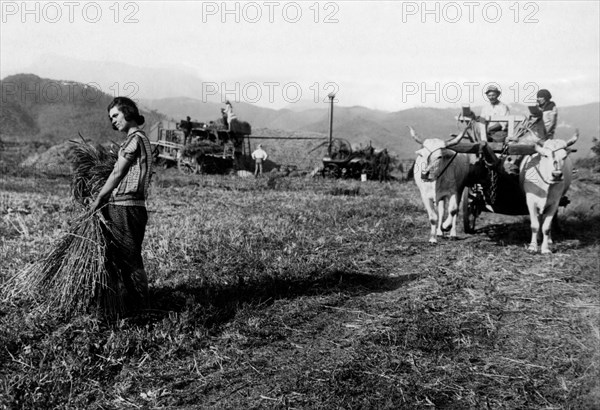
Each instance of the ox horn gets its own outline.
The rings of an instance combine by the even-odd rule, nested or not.
[[[576,129],[574,134],[572,138],[567,141],[567,145],[566,146],[568,147],[572,145],[578,140],[579,136],[579,131],[580,130]]]
[[[542,145],[537,142],[536,143],[534,146],[535,151],[539,154],[543,156],[546,156],[545,148],[543,148],[543,145]]]
[[[465,134],[465,131],[463,131],[460,133],[454,138],[450,140],[445,142],[445,146],[447,147],[451,147],[458,144],[461,140]]]
[[[414,129],[410,126],[408,126],[411,135],[413,139],[421,145],[423,144],[422,140],[418,137]]]

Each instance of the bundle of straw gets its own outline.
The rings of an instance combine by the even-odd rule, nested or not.
[[[119,279],[114,270],[107,269],[105,258],[106,242],[103,231],[104,227],[100,217],[94,214],[86,213],[74,220],[71,231],[58,240],[51,252],[43,258],[16,274],[12,283],[18,284],[20,292],[26,292],[33,297],[40,310],[57,312],[68,316],[97,310],[111,317],[121,312],[123,303],[118,291]]]
[[[111,172],[117,159],[117,154],[101,146],[93,146],[83,140],[82,142],[72,141],[67,156],[71,164],[72,172],[71,190],[74,200],[84,206],[87,199],[94,199],[104,184]]]
[[[68,158],[71,163],[73,173],[71,187],[73,199],[81,205],[81,214],[73,222],[71,231],[58,240],[51,252],[43,258],[12,276],[4,286],[3,295],[12,297],[23,295],[31,296],[39,309],[45,312],[51,311],[61,313],[67,316],[95,311],[111,317],[123,311],[123,302],[119,290],[120,279],[118,273],[106,260],[106,236],[109,228],[100,213],[92,213],[87,209],[86,202],[95,197],[112,171],[116,159],[116,155],[99,146],[95,147],[84,141],[80,142],[70,141],[74,144],[69,151]]]

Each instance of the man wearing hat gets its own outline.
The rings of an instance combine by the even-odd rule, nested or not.
[[[544,125],[545,137],[544,139],[553,139],[557,123],[557,108],[555,103],[551,100],[552,96],[550,92],[546,89],[540,89],[537,94],[537,102],[538,106],[541,111],[541,117]]]
[[[510,114],[510,111],[507,105],[498,100],[501,92],[496,86],[492,85],[487,88],[485,93],[489,101],[489,104],[483,107],[480,115],[479,120],[489,121],[490,118],[494,116],[505,116]],[[487,137],[489,141],[503,142],[507,135],[506,128],[508,123],[492,122],[487,122]],[[481,126],[480,130],[483,132],[486,128]]]

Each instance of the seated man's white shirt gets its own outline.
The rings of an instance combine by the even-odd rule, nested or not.
[[[496,116],[503,116],[510,115],[510,111],[507,105],[501,102],[494,105],[488,104],[482,108],[480,116],[487,120],[491,117]],[[500,124],[502,130],[506,130],[507,126],[507,122],[498,123],[500,122],[488,122],[488,128],[489,128],[495,125]]]

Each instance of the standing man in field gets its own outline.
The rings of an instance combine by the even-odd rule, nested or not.
[[[260,143],[257,148],[252,154],[252,158],[255,162],[255,170],[254,174],[256,178],[257,176],[262,175],[263,169],[263,162],[266,161],[266,160],[268,156],[266,152],[262,149],[262,145]]]
[[[186,122],[184,128],[184,145],[187,145],[188,141],[190,141],[190,138],[192,130],[192,124],[190,116],[187,116],[186,118]]]
[[[388,180],[389,175],[387,174],[389,173],[390,157],[386,148],[381,153],[379,159],[378,169],[378,173],[379,181],[380,183]]]

